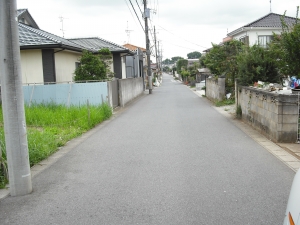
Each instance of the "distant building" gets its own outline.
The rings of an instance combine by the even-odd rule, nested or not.
[[[147,66],[146,49],[142,47],[137,46],[132,44],[127,43],[122,46],[124,47],[135,53],[135,55],[133,56],[126,56],[125,59],[126,63],[126,67],[127,77],[144,77],[147,73]]]
[[[273,39],[273,33],[277,34],[281,34],[282,28],[281,19],[282,15],[277,14],[273,13],[270,13],[252,22],[233,31],[227,34],[227,37],[223,39],[223,42],[233,39],[241,41],[247,45],[251,46],[255,44],[258,44],[264,47],[266,47],[269,42]],[[289,26],[293,26],[296,22],[296,18],[285,16],[284,19],[285,23]]]

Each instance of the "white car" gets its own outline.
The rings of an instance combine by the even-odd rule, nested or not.
[[[283,225],[300,225],[300,181],[300,171],[299,169],[294,178],[290,193],[286,211]]]

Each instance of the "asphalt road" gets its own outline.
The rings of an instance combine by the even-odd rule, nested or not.
[[[21,197],[8,197],[0,201],[0,224],[61,224],[84,224],[131,225],[135,224],[172,225],[178,224],[233,225],[275,225],[283,223],[285,209],[294,172],[236,127],[227,119],[213,108],[206,98],[200,98],[182,84],[174,81],[170,75],[164,75],[163,85],[153,91],[153,95],[144,95],[104,126],[98,127],[96,132],[51,166],[33,179],[33,194]]]

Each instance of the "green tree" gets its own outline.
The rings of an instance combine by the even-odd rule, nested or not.
[[[231,41],[226,42],[221,45],[213,45],[212,49],[205,55],[205,58],[200,60],[200,63],[202,60],[202,64],[209,68],[212,73],[219,76],[220,75],[225,75],[226,81],[226,86],[227,92],[233,92],[235,79],[238,73],[238,68],[236,58],[238,54],[242,51],[243,43],[239,41],[235,40],[231,40]]]
[[[249,47],[245,46],[243,51],[237,56],[238,72],[239,83],[243,85],[251,85],[259,80],[264,82],[279,83],[281,82],[281,78],[278,72],[276,64],[276,58],[274,59],[270,50],[262,47],[258,45],[253,45],[255,46]]]
[[[170,70],[171,70],[169,66],[164,66],[163,69],[164,72],[170,72]]]
[[[113,73],[110,71],[109,66],[111,63],[110,59],[112,59],[112,56],[109,50],[110,49],[102,49],[97,53],[99,54],[94,54],[88,51],[84,51],[83,54],[80,59],[80,65],[75,71],[75,78],[74,76],[75,81],[92,80],[102,80],[110,78],[113,76]]]
[[[179,59],[176,64],[176,69],[178,74],[182,75],[181,72],[183,70],[187,70],[188,61],[185,59]]]
[[[163,64],[167,65],[172,64],[172,61],[171,60],[167,58],[168,59],[163,60],[162,63]]]
[[[177,62],[178,60],[183,59],[182,57],[178,56],[174,57],[172,57],[171,60],[172,65],[173,64]]]
[[[289,27],[285,22],[284,17],[285,13],[281,20],[283,30],[280,36],[275,34],[274,33],[274,38],[273,42],[269,45],[271,53],[273,54],[273,57],[277,59],[276,64],[280,73],[284,75],[288,75],[300,77],[300,25],[298,22],[298,15],[295,24],[293,27]],[[297,16],[299,11],[299,7],[297,7]]]
[[[200,68],[200,63],[198,62],[194,62],[193,65],[188,67],[188,71],[190,72],[190,76],[194,77],[194,79],[198,71],[199,66]]]
[[[192,52],[187,54],[188,59],[199,59],[201,57],[201,53],[197,51]]]
[[[199,66],[202,68],[206,68],[207,67],[205,63],[205,61],[206,55],[201,55],[201,57],[199,59]]]

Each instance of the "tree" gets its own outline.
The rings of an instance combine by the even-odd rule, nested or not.
[[[274,38],[273,42],[268,46],[270,46],[270,50],[273,55],[273,57],[277,59],[276,64],[278,68],[280,73],[284,75],[288,75],[300,77],[300,25],[298,22],[298,15],[295,24],[292,28],[285,23],[284,19],[285,13],[281,21],[283,30],[280,36],[274,34]],[[298,14],[299,6],[297,8],[297,16]]]
[[[88,51],[84,51],[82,56],[80,59],[80,65],[75,71],[75,78],[74,76],[75,81],[92,80],[101,80],[108,79],[112,77],[113,73],[110,71],[109,66],[111,63],[110,58],[111,60],[112,56],[109,50],[110,49],[102,49],[97,53],[99,54],[94,54]]]
[[[176,63],[178,60],[183,59],[182,57],[178,56],[174,57],[172,57],[171,60],[172,64]]]
[[[176,64],[176,69],[178,74],[182,75],[181,72],[183,70],[187,70],[188,61],[184,59],[179,59]]]
[[[207,67],[205,63],[205,59],[206,55],[201,55],[201,57],[199,59],[199,63],[201,68],[206,68]]]
[[[167,58],[167,59],[164,60],[163,59],[162,64],[167,65],[172,64],[172,61],[171,60]]]
[[[218,75],[225,75],[226,79],[226,86],[227,92],[232,92],[234,88],[234,85],[235,79],[238,73],[238,67],[236,59],[237,55],[241,52],[244,45],[242,42],[236,40],[233,40],[226,42],[221,45],[213,45],[212,49],[206,54],[204,59],[201,59],[203,64],[207,66],[213,74]]]
[[[190,73],[190,77],[191,76],[195,78],[198,71],[199,66],[200,68],[200,63],[198,62],[194,62],[192,66],[190,66],[187,68]]]
[[[164,72],[170,72],[170,70],[171,70],[169,66],[164,66],[163,69]]]
[[[197,51],[192,52],[187,54],[188,59],[199,59],[201,57],[201,53]]]
[[[259,80],[264,82],[277,83],[281,81],[280,76],[277,69],[276,62],[276,58],[273,58],[271,53],[269,49],[264,48],[258,45],[253,45],[255,46],[249,47],[245,46],[243,50],[237,57],[238,73],[239,83],[243,85],[251,85]]]

